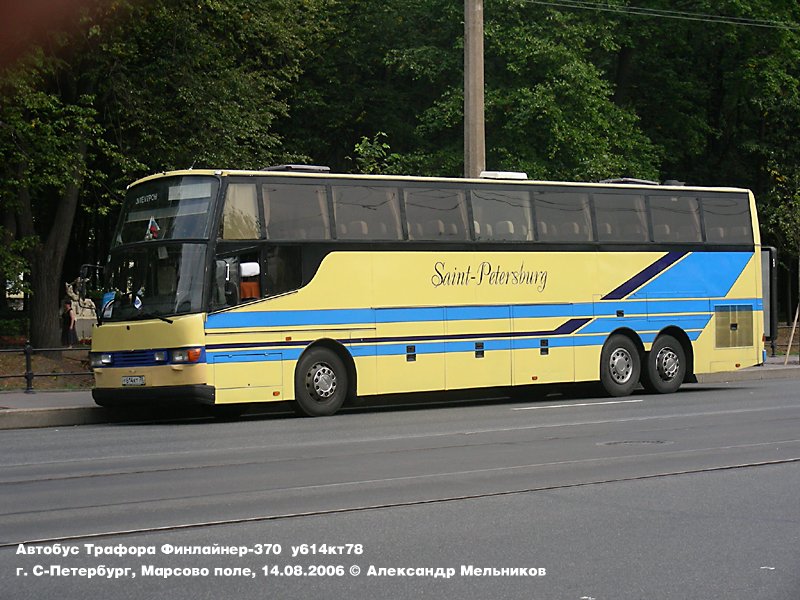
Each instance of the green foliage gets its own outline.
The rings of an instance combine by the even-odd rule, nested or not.
[[[308,52],[308,43],[313,40],[320,1],[291,2],[287,0],[273,0],[256,5],[245,0],[208,0],[192,3],[163,0],[156,2],[132,4],[118,24],[108,35],[101,47],[113,69],[104,86],[110,99],[111,127],[122,148],[140,161],[142,172],[177,168],[204,167],[260,168],[279,159],[284,152],[274,128],[275,121],[286,116],[288,108],[283,94],[300,75],[300,61]]]
[[[372,138],[363,137],[355,146],[355,159],[353,159],[356,165],[356,172],[365,174],[397,173],[399,167],[398,162],[401,158],[396,154],[390,153],[391,148],[387,141],[388,136],[383,132],[379,132]]]
[[[205,167],[259,168],[269,164],[306,161],[330,165],[335,171],[384,172],[429,175],[460,175],[463,170],[463,3],[446,0],[195,0],[111,0],[86,2],[73,30],[53,33],[41,48],[32,48],[23,60],[0,73],[0,222],[6,227],[0,251],[0,270],[7,274],[34,267],[33,248],[60,234],[58,210],[71,186],[79,188],[79,203],[66,266],[73,278],[79,263],[103,261],[123,187],[139,175],[172,168]],[[800,4],[783,0],[694,0],[680,10],[786,22],[793,28],[761,28],[550,7],[519,0],[486,0],[484,13],[487,169],[526,171],[533,178],[588,180],[624,176],[753,188],[758,200],[766,239],[793,254],[797,249],[800,106]],[[675,9],[668,0],[640,0],[637,7]]]
[[[28,323],[26,319],[18,319],[2,318],[0,321],[0,336],[26,336]]]

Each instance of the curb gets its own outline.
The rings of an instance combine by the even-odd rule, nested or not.
[[[6,409],[0,413],[0,430],[54,427],[104,423],[111,422],[110,415],[105,414],[102,408],[82,407],[69,407],[63,408],[13,409]]]
[[[180,412],[174,409],[156,410],[149,408],[135,408],[111,409],[91,405],[87,406],[43,408],[11,408],[0,411],[0,430],[61,427],[96,424],[150,422],[173,420],[185,420],[210,417],[209,413],[201,407],[187,407]]]
[[[720,383],[750,381],[760,381],[776,379],[800,379],[800,365],[791,365],[776,367],[765,366],[759,367],[750,367],[741,371],[701,374],[696,376],[698,383]]]

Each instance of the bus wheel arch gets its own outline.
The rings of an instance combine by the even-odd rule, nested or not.
[[[630,329],[621,328],[612,332],[606,340],[602,348],[600,358],[600,381],[605,391],[609,396],[618,397],[630,395],[638,384],[640,379],[644,354],[644,346],[638,335]]]
[[[295,408],[300,414],[308,416],[329,416],[335,414],[345,402],[355,397],[356,383],[356,370],[353,358],[343,345],[332,339],[323,339],[315,342],[307,347],[299,357],[295,370]]]
[[[668,327],[660,332],[654,341],[650,351],[645,354],[641,375],[641,383],[646,390],[653,393],[672,393],[678,390],[682,383],[691,379],[693,372],[693,352],[691,342],[685,332],[676,327]]]

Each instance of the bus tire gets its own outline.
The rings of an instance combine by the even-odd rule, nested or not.
[[[611,336],[605,343],[601,352],[600,373],[601,383],[605,391],[609,396],[616,397],[626,396],[631,394],[639,382],[641,367],[640,355],[636,346],[630,338],[624,335],[617,334]]]
[[[348,389],[347,370],[342,359],[332,350],[323,346],[311,349],[304,353],[297,365],[295,376],[296,408],[300,414],[308,416],[329,416],[335,414],[342,405],[346,398]]]
[[[687,366],[685,352],[679,341],[670,335],[660,335],[654,342],[651,350],[646,356],[645,364],[642,370],[642,384],[647,391],[664,394],[677,391],[685,378]]]

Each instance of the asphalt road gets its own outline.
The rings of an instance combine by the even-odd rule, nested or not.
[[[0,432],[0,597],[21,598],[404,598],[653,599],[657,598],[796,599],[800,597],[800,401],[796,381],[774,380],[688,387],[672,396],[637,395],[617,400],[595,397],[584,389],[534,402],[493,402],[369,410],[323,419],[263,417],[228,423],[201,420],[153,424],[103,425]]]

